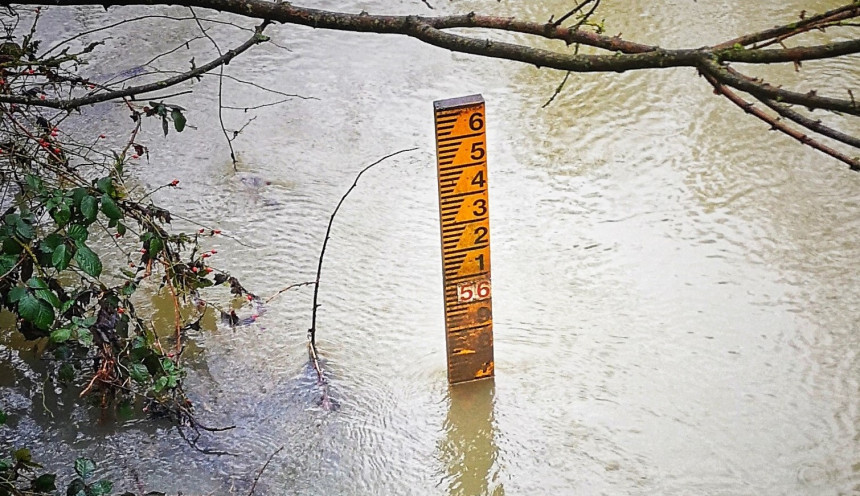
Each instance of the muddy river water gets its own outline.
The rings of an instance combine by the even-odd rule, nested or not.
[[[10,413],[24,412],[20,436],[7,442],[32,445],[40,459],[61,463],[87,453],[120,488],[203,494],[246,493],[258,468],[281,445],[257,487],[258,494],[569,494],[834,495],[860,492],[860,174],[772,132],[714,94],[691,69],[571,76],[563,92],[543,109],[564,74],[508,62],[458,55],[403,38],[274,26],[270,34],[282,47],[258,46],[228,66],[227,74],[282,92],[310,97],[250,112],[226,111],[226,126],[235,130],[257,115],[234,143],[240,163],[235,173],[217,121],[215,78],[194,85],[195,93],[170,100],[187,107],[190,130],[164,138],[156,123],[143,134],[152,158],[140,164],[139,182],[150,187],[179,179],[181,189],[160,192],[156,199],[181,215],[229,234],[205,242],[220,253],[213,259],[256,293],[267,296],[292,283],[312,280],[329,214],[362,167],[395,150],[418,147],[367,172],[335,221],[322,278],[318,341],[340,409],[329,413],[317,407],[305,349],[312,290],[284,292],[253,325],[233,330],[208,317],[193,339],[186,386],[205,424],[237,426],[200,443],[238,456],[202,455],[181,441],[169,425],[140,418],[96,424],[97,410],[67,406],[74,392],[46,391],[44,409],[37,363],[20,344],[3,338],[2,397]],[[432,101],[475,93],[486,99],[492,238],[496,379],[449,389],[446,379]],[[608,33],[669,47],[702,46],[793,19],[800,10],[823,11],[839,1],[635,0],[602,3]],[[100,75],[134,67],[200,33],[195,23],[154,19],[117,32],[88,70]],[[843,92],[860,80],[860,59],[855,58],[757,72],[799,87]],[[569,10],[571,1],[431,2],[440,14],[474,10],[542,20]],[[114,10],[53,8],[45,14],[57,37],[106,24]],[[320,8],[393,13],[428,12],[420,1],[312,2]],[[226,79],[224,104],[241,107],[282,98]],[[84,114],[92,127],[128,126],[127,111],[104,105]],[[157,324],[171,325],[169,300],[156,294],[149,302]],[[247,36],[219,24],[211,29],[228,47]],[[191,52],[180,51],[158,62],[185,69]],[[834,123],[858,135],[858,123],[836,117]],[[200,39],[197,61],[206,60],[207,41]],[[153,12],[140,8],[120,11],[130,16]],[[194,229],[196,225],[178,218],[176,228]]]

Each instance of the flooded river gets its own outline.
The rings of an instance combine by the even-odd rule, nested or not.
[[[250,112],[227,111],[226,127],[236,129],[257,115],[235,142],[240,169],[234,173],[217,120],[215,78],[194,85],[195,93],[169,99],[184,106],[192,129],[163,138],[156,122],[143,134],[152,159],[139,165],[139,182],[150,188],[179,178],[181,189],[160,191],[157,200],[184,217],[225,232],[203,246],[219,250],[213,262],[232,272],[253,292],[267,296],[292,283],[312,280],[329,215],[360,169],[388,153],[417,146],[367,172],[336,218],[322,276],[318,341],[340,409],[329,413],[316,406],[305,346],[313,292],[307,288],[285,292],[255,324],[234,331],[209,318],[194,339],[186,385],[204,424],[237,428],[203,438],[200,445],[239,456],[205,456],[186,445],[169,425],[140,418],[94,425],[97,410],[69,406],[77,391],[41,391],[38,364],[22,344],[3,337],[0,398],[24,429],[9,443],[32,445],[38,459],[62,464],[86,453],[124,490],[155,489],[186,494],[246,494],[257,470],[281,446],[257,486],[258,494],[496,494],[834,495],[860,493],[860,175],[824,155],[802,147],[714,95],[706,81],[689,68],[622,74],[572,75],[552,105],[542,108],[565,75],[520,64],[458,55],[404,38],[273,26],[270,35],[288,50],[262,45],[228,65],[227,74],[282,92],[310,97]],[[486,99],[492,238],[496,379],[453,388],[447,386],[432,101],[475,93]],[[602,4],[608,34],[669,47],[702,46],[793,19],[802,10],[823,11],[839,1],[635,0]],[[103,74],[134,67],[200,33],[196,25],[159,19],[117,32],[88,70]],[[840,95],[860,79],[860,58],[804,64],[804,69],[768,68],[757,73],[806,90],[814,86]],[[568,11],[571,1],[431,2],[440,14],[475,11],[542,20]],[[46,15],[58,36],[105,24],[115,10],[53,8]],[[374,2],[312,2],[316,7],[379,13],[428,13],[421,1]],[[225,79],[225,104],[241,107],[282,98]],[[85,114],[91,127],[128,126],[127,111],[104,105]],[[157,324],[171,325],[169,300],[156,295],[150,303]],[[236,46],[247,35],[218,24],[211,32]],[[180,51],[162,61],[184,69],[192,52]],[[836,117],[843,130],[860,135],[858,123]],[[210,47],[202,39],[193,45],[198,64]],[[176,220],[176,228],[197,229],[192,222]]]

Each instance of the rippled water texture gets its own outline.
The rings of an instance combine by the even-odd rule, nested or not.
[[[304,347],[312,293],[304,288],[281,295],[255,325],[234,331],[210,321],[197,336],[187,385],[205,424],[238,426],[232,431],[204,438],[203,445],[240,456],[205,456],[186,446],[168,426],[141,420],[89,426],[97,411],[59,407],[51,390],[46,401],[62,412],[54,419],[43,411],[31,353],[3,347],[2,399],[12,412],[32,411],[18,443],[36,443],[40,458],[61,461],[89,452],[123,488],[181,490],[184,494],[247,493],[256,470],[282,445],[256,488],[261,494],[720,494],[743,495],[849,494],[860,491],[858,376],[860,273],[860,174],[772,132],[720,98],[692,70],[573,76],[551,106],[542,108],[563,77],[561,73],[449,53],[407,39],[274,26],[270,34],[290,51],[263,45],[229,65],[226,73],[280,91],[310,97],[249,113],[227,113],[227,128],[237,129],[257,114],[235,143],[241,164],[234,173],[215,112],[216,79],[194,85],[195,94],[170,99],[186,107],[193,130],[163,138],[156,124],[145,130],[152,160],[139,166],[140,184],[149,187],[180,179],[181,191],[166,190],[156,198],[179,214],[230,234],[207,242],[219,262],[256,293],[267,296],[296,281],[312,281],[328,215],[361,168],[393,150],[419,146],[367,172],[335,221],[322,278],[319,342],[340,409],[330,414],[317,407]],[[497,379],[450,389],[446,381],[431,101],[481,92],[487,101]],[[602,5],[608,33],[671,47],[702,46],[792,19],[801,10],[820,11],[840,3],[823,1],[635,0]],[[178,24],[163,20],[143,22],[116,33],[88,70],[103,75],[134,68],[198,33],[195,23]],[[803,72],[771,67],[758,73],[800,88],[842,91],[860,79],[857,57],[843,61],[805,64]],[[438,13],[480,11],[542,20],[569,10],[571,2],[435,2]],[[47,14],[57,37],[107,23],[114,10],[53,8]],[[403,2],[314,2],[321,7],[395,13],[428,12],[419,1]],[[225,79],[225,103],[242,106],[281,98]],[[128,124],[124,110],[105,105],[86,111],[87,125],[108,130]],[[150,305],[165,324],[172,316],[166,299],[156,297]],[[245,35],[217,25],[210,32],[236,45]],[[182,50],[162,61],[184,69],[192,52]],[[835,118],[845,131],[859,134],[857,123]],[[115,10],[131,16],[150,10]],[[56,452],[45,441],[63,441]],[[176,228],[197,227],[179,219]]]

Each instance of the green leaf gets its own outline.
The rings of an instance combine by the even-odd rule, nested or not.
[[[60,309],[61,313],[65,313],[66,312],[75,304],[76,300],[74,299],[69,299],[65,301],[64,301]]]
[[[30,450],[26,448],[21,448],[14,452],[13,456],[16,462],[29,462],[32,460],[32,456]]]
[[[82,203],[83,198],[89,194],[87,189],[82,187],[72,189],[72,196],[73,202],[75,206],[80,207],[81,201]]]
[[[5,254],[0,256],[0,274],[5,274],[13,269],[17,263],[19,258],[18,255]]]
[[[21,318],[30,322],[38,328],[43,330],[47,330],[52,326],[55,317],[53,309],[49,304],[42,300],[37,298],[33,295],[28,294],[18,302],[18,312]]]
[[[167,136],[169,128],[169,125],[167,119],[163,115],[162,120],[162,128],[165,136]]]
[[[119,219],[123,217],[123,214],[111,197],[108,194],[104,194],[101,199],[101,209],[105,216],[111,219]]]
[[[149,242],[148,251],[150,257],[154,258],[160,253],[163,248],[163,243],[161,239],[157,237],[153,237]]]
[[[48,493],[56,490],[55,482],[56,476],[55,474],[44,474],[34,479],[31,483],[31,487],[35,492],[44,493]]]
[[[35,234],[33,226],[22,219],[18,219],[18,221],[16,224],[16,232],[21,239],[25,240],[31,240]]]
[[[129,374],[132,379],[139,383],[146,383],[149,379],[150,375],[148,370],[144,364],[140,363],[133,363],[129,368]]]
[[[70,363],[66,362],[60,367],[59,374],[59,380],[66,382],[71,382],[74,378],[75,373],[74,372],[74,367]]]
[[[26,288],[20,286],[16,286],[9,290],[8,297],[9,303],[14,303],[20,300],[29,293]]]
[[[90,459],[81,457],[77,458],[74,465],[75,471],[81,478],[85,480],[92,476],[96,468],[95,463]]]
[[[54,219],[58,226],[62,227],[66,225],[70,221],[71,217],[71,211],[68,205],[62,203],[55,208],[51,213],[52,218]]]
[[[32,190],[38,191],[42,189],[43,185],[42,179],[38,176],[31,174],[27,174],[26,179],[27,184]]]
[[[124,236],[126,232],[126,226],[121,222],[117,222],[116,228],[117,232],[120,236]]]
[[[168,358],[163,358],[161,361],[162,368],[165,372],[169,374],[174,372],[175,368],[175,365],[173,361]]]
[[[57,329],[52,332],[50,336],[51,341],[55,343],[61,343],[66,341],[70,339],[71,335],[71,328],[63,328]]]
[[[66,492],[66,496],[86,496],[85,490],[86,486],[84,482],[81,478],[75,478],[69,485]],[[76,462],[76,469],[77,467],[77,460]]]
[[[152,390],[156,393],[157,393],[163,390],[168,384],[168,377],[164,376],[160,376],[157,380],[153,386],[152,385]]]
[[[132,281],[127,281],[129,282],[125,283],[121,290],[121,294],[126,297],[130,296],[136,291],[137,287],[137,285]]]
[[[93,340],[93,336],[90,330],[82,328],[76,330],[77,335],[77,339],[79,343],[87,347],[92,346]]]
[[[68,226],[66,230],[69,237],[76,241],[83,242],[87,240],[88,236],[88,230],[85,226],[78,224],[74,224],[69,226]]]
[[[90,496],[99,496],[108,495],[111,491],[113,486],[111,481],[107,480],[101,480],[89,486],[87,493]]]
[[[64,244],[57,247],[54,252],[52,256],[52,265],[57,269],[61,271],[67,268],[72,258],[70,251],[65,244]]]
[[[82,242],[76,243],[77,251],[74,257],[79,267],[87,274],[98,279],[102,271],[102,264],[97,254],[94,252]]]
[[[181,132],[184,130],[186,123],[186,119],[179,109],[174,108],[171,113],[171,117],[173,118],[174,126],[177,132]]]
[[[63,236],[57,233],[52,233],[44,238],[39,245],[40,250],[45,253],[53,253],[54,250],[63,243]]]
[[[94,221],[96,219],[98,212],[98,202],[97,198],[87,195],[81,202],[81,211],[85,219],[90,222]]]
[[[104,177],[99,179],[96,184],[97,189],[103,193],[106,193],[114,197],[115,190],[112,178],[108,176],[109,177]]]
[[[48,303],[55,308],[61,308],[61,303],[58,297],[52,291],[48,290],[36,290],[34,293],[36,297]]]
[[[0,410],[0,425],[4,425],[7,421],[7,415],[4,411]]]
[[[42,279],[38,277],[31,277],[27,282],[27,286],[32,289],[48,289],[49,287],[47,283]]]

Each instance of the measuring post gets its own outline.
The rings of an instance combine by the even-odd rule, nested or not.
[[[451,384],[494,376],[490,263],[490,242],[486,139],[485,135],[486,121],[483,98],[480,94],[434,102],[442,252],[444,283],[448,379]]]

